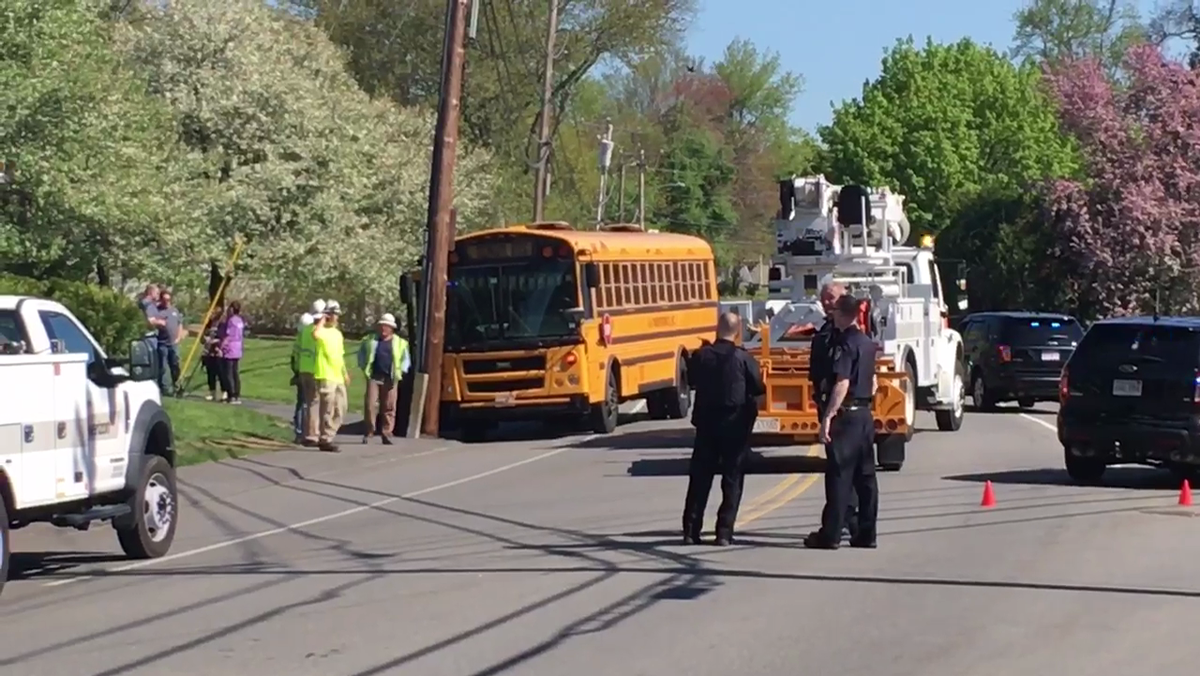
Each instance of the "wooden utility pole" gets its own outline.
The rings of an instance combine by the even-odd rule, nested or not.
[[[553,81],[553,68],[558,16],[557,0],[549,0],[549,13],[546,44],[545,66],[538,146],[538,157],[535,168],[535,175],[533,209],[533,221],[538,222],[544,220],[544,204],[546,193],[550,147],[550,120],[552,109]]]
[[[440,98],[435,132],[429,197],[426,265],[429,274],[423,281],[426,297],[426,314],[425,346],[423,357],[425,375],[424,408],[422,432],[425,436],[434,437],[438,436],[446,303],[446,291],[449,257],[455,233],[453,182],[460,115],[460,105],[465,57],[466,20],[469,0],[448,0]]]
[[[638,164],[639,176],[638,199],[638,213],[639,223],[644,229],[645,225],[645,173],[646,169],[644,149],[639,149],[639,155]]]

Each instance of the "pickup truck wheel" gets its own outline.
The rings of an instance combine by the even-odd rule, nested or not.
[[[0,592],[1,594],[8,576],[10,553],[9,520],[3,499],[0,499]]]
[[[147,455],[142,470],[141,479],[135,493],[128,501],[133,513],[128,518],[113,522],[120,546],[127,556],[136,559],[149,559],[162,557],[169,551],[176,531],[178,503],[174,468],[161,456]]]
[[[961,428],[965,415],[965,395],[964,368],[960,362],[956,367],[952,383],[952,408],[948,410],[940,410],[934,412],[939,431],[957,431]]]

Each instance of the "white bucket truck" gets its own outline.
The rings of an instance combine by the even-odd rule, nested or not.
[[[37,522],[85,530],[94,522],[109,521],[126,556],[141,559],[165,556],[174,539],[178,508],[173,430],[161,403],[157,384],[158,366],[150,338],[132,342],[128,363],[108,358],[92,335],[64,305],[41,298],[0,295],[0,590],[8,576],[11,531]]]

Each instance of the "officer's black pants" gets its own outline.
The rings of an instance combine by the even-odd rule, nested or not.
[[[716,421],[697,429],[690,465],[689,480],[683,516],[683,526],[685,534],[699,536],[702,529],[704,514],[715,474],[721,474],[722,501],[718,509],[716,529],[718,537],[728,537],[732,535],[742,495],[744,483],[744,466],[749,450],[749,426],[743,421],[732,419]]]
[[[827,445],[827,460],[825,478],[826,504],[822,514],[821,536],[834,543],[840,540],[853,492],[857,497],[857,538],[864,541],[875,541],[878,509],[878,488],[875,473],[873,416],[869,408],[839,412],[833,421],[830,429],[831,443]]]

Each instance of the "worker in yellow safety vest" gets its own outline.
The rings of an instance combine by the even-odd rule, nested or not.
[[[293,346],[290,362],[292,373],[291,385],[295,388],[296,396],[293,420],[293,427],[296,444],[303,445],[307,439],[308,401],[302,375],[302,367],[311,376],[315,360],[315,346],[313,342],[311,328],[314,320],[310,313],[303,313],[299,320]]]
[[[313,376],[316,385],[320,422],[318,438],[318,449],[328,452],[336,452],[340,450],[334,442],[347,408],[347,388],[351,379],[345,364],[344,347],[344,337],[338,326],[338,319],[341,313],[339,304],[331,299],[325,305],[323,322],[314,322],[313,335],[316,349]]]
[[[296,359],[296,369],[304,402],[304,419],[301,444],[306,447],[316,447],[319,443],[319,401],[314,373],[316,360],[316,345],[313,330],[324,322],[324,315],[326,304],[324,300],[318,299],[313,302],[309,314],[312,320],[309,324],[301,326],[298,331],[293,349]]]
[[[366,426],[362,443],[367,444],[373,434],[378,433],[384,445],[390,445],[395,422],[398,389],[398,382],[411,366],[407,340],[397,334],[397,325],[393,314],[384,313],[377,324],[377,333],[361,341],[358,353],[358,364],[366,379],[364,410],[364,422]]]

